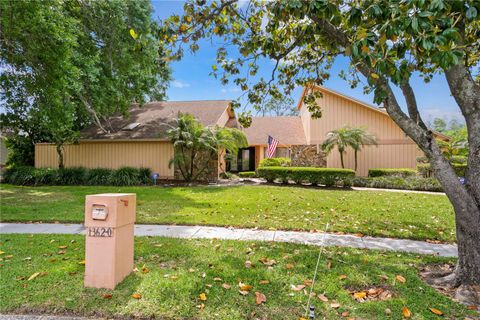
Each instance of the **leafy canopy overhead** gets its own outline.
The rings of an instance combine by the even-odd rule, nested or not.
[[[164,23],[163,34],[164,43],[170,46],[169,53],[172,59],[180,59],[186,50],[198,51],[198,39],[207,38],[223,41],[224,45],[217,50],[217,63],[212,66],[212,72],[225,84],[231,81],[248,93],[248,101],[260,110],[266,94],[278,98],[282,95],[289,95],[295,87],[310,84],[322,84],[329,76],[329,70],[335,57],[342,54],[351,58],[351,73],[340,76],[347,77],[353,87],[360,83],[359,71],[366,76],[365,91],[375,91],[375,102],[381,103],[388,93],[381,84],[383,77],[397,86],[407,82],[414,72],[418,72],[428,81],[433,74],[458,63],[465,53],[470,68],[478,67],[478,39],[480,35],[480,4],[476,1],[386,1],[329,1],[325,0],[251,1],[239,8],[237,1],[217,1],[211,2],[190,0],[184,6],[184,16],[174,15]],[[264,78],[257,75],[260,66],[259,62],[266,57],[274,61],[271,78]],[[320,93],[309,92],[304,99],[315,118],[321,116],[321,109],[315,105],[315,96]],[[335,32],[334,28],[341,30],[341,34]]]
[[[71,1],[48,0],[44,1],[1,1],[0,42],[0,98],[5,108],[2,118],[2,126],[8,128],[14,137],[20,133],[31,140],[31,144],[41,141],[53,142],[58,145],[76,140],[80,129],[93,122],[106,131],[110,129],[108,125],[100,122],[115,112],[125,112],[132,102],[142,103],[151,98],[163,99],[170,75],[170,70],[157,40],[157,24],[151,20],[152,8],[149,0],[129,1]]]

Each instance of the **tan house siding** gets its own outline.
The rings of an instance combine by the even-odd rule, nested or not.
[[[423,154],[415,144],[381,144],[377,146],[366,146],[362,151],[358,153],[358,162],[357,175],[362,176],[367,176],[369,168],[416,168],[416,156],[422,156]],[[337,150],[335,149],[327,157],[327,167],[334,168],[341,168],[340,156]],[[346,168],[354,169],[354,153],[350,148],[344,156],[345,169]]]
[[[118,168],[123,166],[142,167],[146,167],[159,174],[161,178],[173,178],[174,174],[173,168],[168,167],[169,162],[173,155],[173,146],[170,142],[162,141],[133,141],[109,141],[81,142],[78,144],[65,146],[65,167],[109,168]],[[54,144],[35,144],[35,167],[50,167],[54,168],[58,167],[58,159]]]
[[[299,106],[301,115],[306,131],[307,141],[311,144],[321,144],[329,132],[347,125],[353,127],[362,127],[377,137],[378,146],[366,146],[358,156],[358,162],[357,175],[366,176],[369,168],[416,168],[416,157],[423,155],[414,142],[409,138],[405,134],[387,114],[379,109],[365,104],[352,98],[346,97],[328,89],[320,87],[316,90],[322,91],[323,96],[317,100],[322,110],[322,117],[318,119],[312,119],[302,102]],[[327,158],[327,167],[341,167],[339,154],[335,149]],[[346,168],[354,168],[354,158],[352,150],[348,150],[344,160]]]

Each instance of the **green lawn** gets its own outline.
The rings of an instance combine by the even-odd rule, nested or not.
[[[0,313],[55,313],[104,316],[120,316],[155,317],[165,319],[299,319],[306,301],[306,292],[300,286],[298,291],[293,290],[292,286],[304,285],[313,276],[318,251],[318,247],[279,243],[207,240],[185,240],[154,237],[136,238],[135,265],[139,271],[131,275],[114,290],[92,289],[83,288],[84,237],[80,236],[54,235],[1,235],[0,237],[0,276],[2,280],[0,288]],[[322,302],[317,296],[313,300],[319,319],[340,319],[342,313],[356,319],[403,319],[402,308],[406,307],[412,312],[412,319],[440,319],[428,309],[438,309],[445,313],[444,319],[462,319],[471,312],[464,307],[441,295],[418,278],[418,268],[427,263],[454,263],[454,260],[353,249],[329,248],[324,251],[314,292],[328,298],[329,302]],[[359,302],[354,299],[352,292],[362,292],[381,287],[392,295],[385,295],[386,300],[370,300]],[[253,286],[245,296],[239,293],[238,282]],[[256,306],[255,292],[265,294],[266,303]],[[270,268],[260,261],[263,257],[273,264]],[[397,274],[405,278],[405,283],[399,282]],[[247,259],[253,265],[249,268],[245,267]],[[202,293],[206,295],[206,301],[199,300]],[[139,294],[141,299],[133,299],[132,294]],[[388,308],[392,314],[387,317],[384,311]],[[36,273],[41,273],[32,280],[27,280]]]
[[[1,221],[79,222],[83,221],[84,200],[86,194],[110,192],[133,192],[137,194],[137,222],[145,224],[196,224],[226,226],[270,228],[294,230],[322,230],[328,221],[331,227],[329,231],[401,238],[440,240],[450,242],[455,241],[453,209],[447,198],[441,195],[387,192],[383,191],[356,191],[274,186],[253,186],[219,187],[214,186],[165,188],[157,187],[94,187],[88,186],[22,187],[1,185]]]

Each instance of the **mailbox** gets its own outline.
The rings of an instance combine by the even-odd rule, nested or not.
[[[136,194],[119,194],[113,193],[107,194],[87,195],[85,205],[85,220],[86,234],[85,271],[84,286],[88,287],[112,289],[128,275],[132,272],[133,268],[134,236],[134,225],[136,213]]]

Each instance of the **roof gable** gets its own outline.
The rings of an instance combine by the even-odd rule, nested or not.
[[[269,135],[278,140],[279,140],[279,146],[286,145],[302,145],[306,144],[306,140],[302,124],[301,118],[296,116],[276,116],[272,117],[253,117],[250,127],[242,129],[246,135],[249,145],[266,145]]]
[[[229,116],[234,116],[230,106],[231,102],[228,100],[206,100],[204,101],[171,101],[153,102],[147,103],[141,107],[137,106],[133,106],[129,111],[129,117],[125,117],[120,114],[116,114],[109,119],[110,125],[105,127],[111,127],[110,132],[106,133],[100,130],[95,124],[81,131],[81,135],[82,139],[167,139],[167,130],[175,126],[175,121],[180,113],[187,113],[192,115],[200,121],[204,126],[214,125],[218,123],[220,118],[227,112]]]

